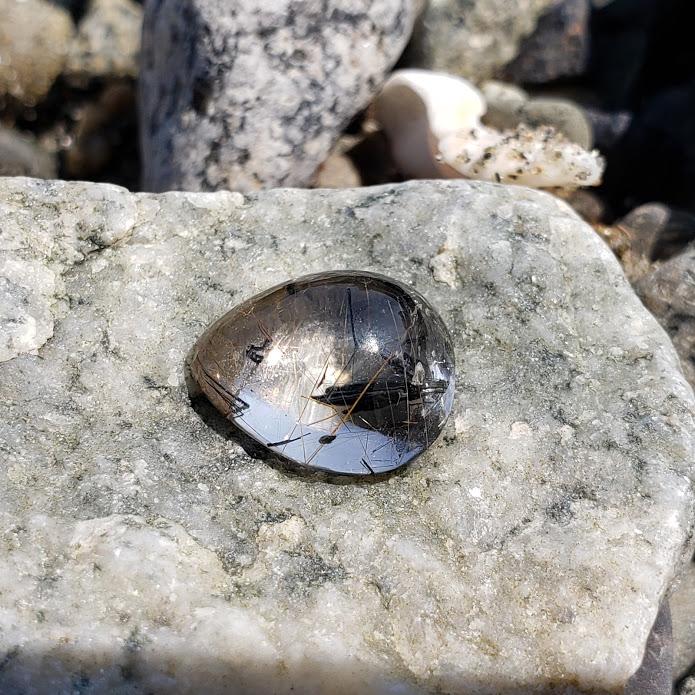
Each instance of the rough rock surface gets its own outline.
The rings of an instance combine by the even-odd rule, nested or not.
[[[143,11],[141,6],[131,0],[91,0],[87,13],[80,22],[76,36],[71,45],[67,58],[65,71],[68,75],[81,78],[137,76]]]
[[[632,246],[635,251],[651,261],[668,260],[682,251],[690,244],[695,242],[695,215],[691,212],[675,209],[659,203],[650,203],[635,208],[617,223],[629,232],[632,242]]]
[[[72,19],[67,11],[42,0],[0,0],[0,92],[0,96],[7,94],[30,106],[35,104],[45,96],[63,67],[68,47],[74,31]]]
[[[466,77],[476,82],[493,77],[516,56],[521,40],[533,32],[540,15],[553,4],[554,0],[466,0],[431,0],[417,24],[407,60],[414,65],[447,72]]]
[[[0,661],[0,692],[72,693],[159,692],[254,693],[585,693],[619,689],[638,666],[662,596],[685,554],[693,520],[694,401],[668,338],[631,290],[609,248],[561,201],[527,189],[461,181],[423,182],[347,191],[275,190],[245,197],[238,193],[147,195],[103,185],[7,179],[0,182],[3,303],[0,330],[11,333],[0,369]],[[203,328],[237,302],[279,281],[328,267],[376,270],[413,283],[440,311],[454,335],[458,367],[456,409],[443,438],[402,475],[375,484],[337,485],[289,475],[247,455],[206,402],[188,395],[185,358]]]
[[[223,0],[159,0],[147,4],[144,22],[141,81],[141,119],[144,187],[149,190],[254,190],[266,187],[307,185],[349,120],[368,103],[399,56],[410,35],[415,13],[415,0],[312,0],[304,2],[244,0],[231,4]]]

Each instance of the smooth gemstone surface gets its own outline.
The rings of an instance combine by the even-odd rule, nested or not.
[[[298,466],[345,475],[366,476],[390,472],[410,462],[436,440],[452,408],[454,389],[454,356],[450,336],[441,318],[419,293],[391,279],[372,273],[341,271],[311,275],[274,287],[240,304],[214,323],[197,342],[191,367],[194,378],[215,407],[244,432],[276,455]]]

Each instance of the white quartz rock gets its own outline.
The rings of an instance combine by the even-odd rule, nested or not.
[[[411,69],[396,71],[388,80],[374,104],[374,113],[389,138],[395,162],[403,174],[412,178],[460,177],[522,185],[538,188],[573,188],[600,184],[604,163],[596,151],[588,151],[569,141],[553,127],[530,128],[521,124],[513,129],[500,131],[482,124],[480,120],[486,109],[484,96],[467,80],[442,73]]]

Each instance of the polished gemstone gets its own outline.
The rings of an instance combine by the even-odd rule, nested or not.
[[[454,391],[454,359],[451,340],[442,319],[419,293],[389,278],[371,273],[342,271],[310,275],[272,288],[237,306],[212,325],[197,342],[192,363],[193,376],[214,406],[240,429],[280,458],[297,466],[339,474],[359,476],[378,475],[404,466],[430,446],[440,433],[452,407]]]

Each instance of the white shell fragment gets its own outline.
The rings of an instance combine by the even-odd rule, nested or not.
[[[446,136],[438,142],[441,159],[466,178],[517,184],[538,188],[557,187],[568,188],[599,185],[604,163],[596,151],[588,152],[580,146],[569,141],[553,127],[547,126],[533,129],[520,124],[516,129],[501,132],[484,126],[456,132]]]
[[[443,73],[414,69],[394,71],[374,103],[374,116],[381,125],[389,139],[394,160],[401,173],[412,178],[448,178],[447,173],[437,159],[438,143],[443,136],[460,130],[479,126],[481,116],[485,113],[486,103],[481,93],[467,80]]]
[[[502,131],[483,125],[480,119],[487,109],[483,95],[467,80],[446,74],[422,70],[402,70],[393,73],[374,103],[374,114],[390,141],[394,161],[403,174],[412,178],[466,178],[522,185],[538,188],[571,188],[600,185],[604,162],[597,151],[588,151],[568,140],[552,126],[533,128],[523,125]]]

